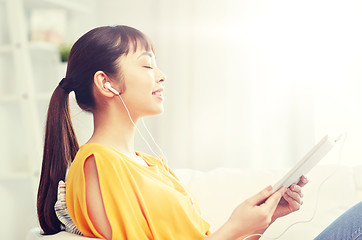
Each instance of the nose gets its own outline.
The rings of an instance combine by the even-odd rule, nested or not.
[[[159,69],[158,68],[157,83],[161,83],[166,81],[166,77],[164,73]]]

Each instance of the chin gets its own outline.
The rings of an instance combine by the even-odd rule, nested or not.
[[[146,114],[144,115],[150,116],[162,114],[164,112],[164,108],[162,106],[161,108],[153,109]]]
[[[163,107],[162,109],[154,113],[154,115],[159,115],[163,113],[164,111]]]

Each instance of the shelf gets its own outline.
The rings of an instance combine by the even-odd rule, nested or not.
[[[49,51],[58,52],[58,50],[57,46],[51,43],[46,42],[34,41],[30,41],[29,44],[29,48],[32,50],[40,50]]]
[[[24,2],[28,7],[47,8],[53,8],[55,7],[62,8],[69,11],[83,13],[90,13],[91,11],[91,7],[88,2],[83,1],[83,3],[78,2],[80,1],[70,0],[24,0]]]
[[[58,11],[66,18],[73,18],[63,24],[72,24],[79,16],[93,10],[95,0],[0,0],[0,70],[2,77],[0,84],[0,114],[1,118],[0,131],[0,150],[2,154],[0,172],[0,190],[2,201],[7,207],[3,216],[6,228],[1,230],[0,239],[23,239],[27,231],[34,223],[34,205],[40,174],[44,137],[43,137],[48,105],[52,93],[60,80],[58,70],[60,63],[60,57],[58,45],[49,43],[31,41],[31,17],[39,11]],[[46,24],[53,15],[44,18]],[[16,221],[21,218],[20,228]]]
[[[0,181],[2,181],[7,180],[5,181],[12,180],[23,180],[31,178],[32,176],[33,175],[28,172],[12,172],[8,173],[0,173]]]
[[[0,103],[9,103],[18,101],[23,100],[27,100],[25,99],[29,98],[23,95],[15,94],[8,95],[4,96],[5,95],[0,96]],[[45,100],[49,101],[52,95],[52,92],[41,92],[43,93],[39,93],[35,94],[35,99],[38,100],[44,101]]]
[[[1,44],[0,47],[0,53],[8,53],[12,51],[13,49],[13,47],[9,44]]]
[[[45,42],[34,42],[30,41],[29,43],[28,41],[28,47],[33,50],[41,50],[54,52],[58,52],[58,47],[53,44]],[[15,51],[16,47],[9,44],[0,44],[0,53],[11,53],[14,49]]]
[[[22,98],[18,95],[12,94],[13,95],[1,96],[0,97],[0,103],[4,103],[18,101]]]

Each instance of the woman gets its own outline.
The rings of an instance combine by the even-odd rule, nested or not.
[[[95,28],[84,35],[73,45],[69,58],[66,76],[55,90],[50,102],[47,120],[42,171],[38,194],[38,214],[40,224],[45,234],[52,234],[61,231],[61,225],[54,211],[54,205],[56,201],[58,181],[66,179],[67,190],[66,195],[66,203],[72,220],[83,235],[107,239],[244,239],[257,239],[276,219],[299,209],[303,202],[301,188],[308,182],[303,176],[299,183],[288,188],[282,188],[273,194],[270,186],[261,191],[238,206],[224,225],[211,235],[207,222],[200,217],[197,205],[161,159],[134,151],[134,141],[135,123],[144,116],[163,113],[163,84],[166,79],[164,75],[156,65],[153,47],[148,38],[138,30],[125,26]],[[75,91],[77,102],[81,108],[92,113],[94,118],[94,133],[86,144],[79,147],[72,125],[69,112],[68,100],[70,91]],[[65,172],[69,169],[67,177]]]

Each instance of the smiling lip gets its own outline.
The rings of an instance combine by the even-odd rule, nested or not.
[[[164,89],[162,88],[161,88],[157,90],[153,92],[152,91],[152,95],[156,96],[156,97],[162,101],[164,100],[163,94],[162,94]]]
[[[162,93],[164,89],[162,88],[159,89],[151,93],[153,94],[153,95],[159,92]]]

